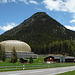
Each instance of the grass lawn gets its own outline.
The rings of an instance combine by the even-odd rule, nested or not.
[[[6,61],[4,62],[0,62],[0,69],[2,69],[1,65],[2,66],[6,67],[5,66],[11,67],[10,66],[12,67],[13,66],[22,66],[21,68],[23,68],[23,64],[24,65],[25,65],[25,68],[26,70],[31,69],[36,69],[49,68],[62,67],[71,66],[75,66],[75,63],[54,63],[48,64],[44,63],[44,57],[39,57],[38,59],[34,59],[32,64],[28,63],[29,64],[24,64],[20,63],[18,59],[18,61],[19,62],[15,63],[14,64],[9,62],[10,59],[6,59]],[[8,69],[10,69],[9,67]],[[18,68],[17,69],[18,71]]]
[[[62,74],[56,74],[59,75],[75,75],[75,71],[68,71],[70,72],[60,73]]]
[[[19,59],[17,63],[13,63],[15,64],[9,62],[10,59],[6,59],[6,61],[4,62],[0,62],[0,66],[16,66],[29,65],[44,65],[42,66],[47,65],[51,67],[58,67],[71,66],[75,66],[75,63],[52,63],[48,64],[44,63],[44,57],[39,57],[38,59],[34,59],[32,64],[28,63],[29,64],[23,64],[19,62]],[[29,60],[28,59],[28,61],[29,61]]]
[[[24,65],[19,62],[19,61],[15,63],[10,63],[9,60],[11,59],[6,59],[6,61],[2,62],[0,62],[0,67],[3,66],[19,66]]]
[[[6,61],[2,62],[0,62],[0,66],[21,66],[25,64],[20,63],[18,58],[18,62],[14,63],[15,64],[8,62],[12,59],[8,59],[7,57]],[[40,57],[37,59],[33,59],[33,63],[31,64],[30,63],[24,65],[31,65],[39,64],[43,64],[44,63],[44,59],[43,61],[44,57]],[[28,61],[29,62],[29,58]]]

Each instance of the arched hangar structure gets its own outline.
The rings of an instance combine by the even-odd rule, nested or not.
[[[14,48],[16,52],[17,53],[17,57],[20,58],[26,59],[32,57],[33,58],[37,58],[37,55],[32,52],[31,51],[31,47],[26,43],[21,41],[15,40],[6,40],[8,41],[4,41],[0,42],[1,46],[1,49],[4,49],[6,53],[6,57],[9,58],[11,58],[11,55]]]

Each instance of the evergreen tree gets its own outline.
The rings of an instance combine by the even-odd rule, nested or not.
[[[33,63],[33,59],[34,58],[30,57],[29,63]]]
[[[5,47],[2,45],[1,44],[0,48],[1,46],[0,51],[1,56],[0,54],[0,59],[3,61],[5,61],[6,55],[5,51]]]
[[[2,58],[1,59],[2,55],[1,44],[0,45],[0,61]]]
[[[50,55],[51,51],[51,43],[49,43],[48,48],[48,52]]]
[[[11,63],[16,63],[17,61],[17,54],[15,50],[15,47],[13,47],[11,60]]]

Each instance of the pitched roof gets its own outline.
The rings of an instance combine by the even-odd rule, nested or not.
[[[43,59],[51,58],[56,59],[64,58],[67,59],[75,59],[75,57],[69,56],[57,55],[53,55],[49,56]]]

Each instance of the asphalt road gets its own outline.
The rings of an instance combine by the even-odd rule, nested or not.
[[[32,70],[28,70],[16,71],[4,72],[0,72],[0,75],[53,75],[65,72],[70,71],[71,71],[75,70],[75,66],[70,66],[72,67],[63,67],[55,68],[43,69]]]

